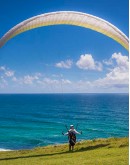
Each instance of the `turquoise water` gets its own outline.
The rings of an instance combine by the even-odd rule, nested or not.
[[[69,126],[71,124],[78,125],[78,131],[83,131],[83,135],[78,135],[78,140],[89,139],[101,138],[112,137],[121,137],[128,136],[129,104],[129,98],[128,94],[0,94],[0,133],[1,131],[0,140],[0,149],[28,149],[33,148],[39,146],[44,146],[46,145],[63,143],[67,142],[67,138],[60,133],[67,131],[65,125]]]

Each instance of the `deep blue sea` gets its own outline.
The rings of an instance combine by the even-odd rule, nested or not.
[[[129,94],[1,94],[0,97],[0,149],[9,149],[13,150],[20,149],[28,149],[40,146],[45,146],[45,145],[65,143],[67,142],[67,137],[62,135],[62,131],[67,133],[66,124],[69,129],[69,125],[72,124],[76,126],[78,131],[83,131],[83,134],[77,136],[78,141],[85,139],[90,139],[112,137],[121,137],[128,136],[129,128],[128,130],[129,124],[128,122],[129,118]]]

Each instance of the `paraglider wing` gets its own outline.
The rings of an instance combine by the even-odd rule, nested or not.
[[[53,25],[65,24],[70,25],[80,26],[82,27],[91,29],[101,33],[113,39],[119,43],[125,48],[128,50],[129,48],[129,41],[126,35],[122,32],[116,27],[110,23],[98,17],[88,14],[79,12],[69,11],[59,11],[57,12],[53,12],[39,15],[28,19],[18,24],[8,31],[0,40],[0,47],[2,47],[8,40],[21,33],[25,31],[33,29],[39,27]]]

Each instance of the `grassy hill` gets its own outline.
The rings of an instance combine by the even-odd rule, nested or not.
[[[0,152],[0,165],[128,165],[128,147],[129,139],[127,138],[111,138],[107,139],[100,139],[84,141],[78,142],[75,147],[75,151],[68,151],[68,144],[58,145],[53,146],[41,147],[30,150],[22,150],[14,151]]]

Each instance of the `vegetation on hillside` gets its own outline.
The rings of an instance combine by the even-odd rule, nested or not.
[[[106,139],[101,139],[82,141],[77,143],[74,151],[68,151],[68,144],[49,146],[45,147],[41,147],[30,150],[22,150],[14,151],[0,152],[0,165],[43,165],[41,164],[48,165],[99,165],[127,165],[128,163],[128,147],[129,139],[127,138],[110,138]]]

